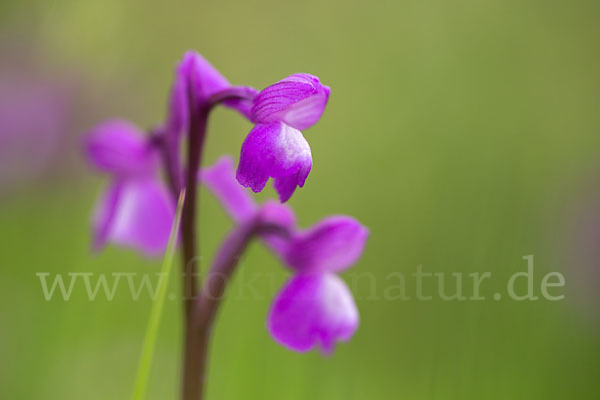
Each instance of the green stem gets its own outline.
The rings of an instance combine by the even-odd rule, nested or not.
[[[139,365],[132,396],[132,400],[143,400],[146,392],[148,379],[151,367],[159,325],[163,309],[176,246],[185,194],[185,190],[180,193],[177,208],[176,217],[171,231],[168,245],[161,269],[160,282],[156,299],[151,310],[150,316],[146,332]]]

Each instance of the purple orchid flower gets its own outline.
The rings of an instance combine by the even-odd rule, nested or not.
[[[103,248],[107,242],[111,242],[136,249],[149,256],[157,256],[163,253],[168,243],[170,230],[175,214],[175,204],[166,186],[157,178],[159,155],[156,146],[136,127],[127,121],[113,120],[102,124],[92,130],[86,138],[87,157],[93,166],[111,176],[111,182],[97,204],[93,219],[93,245],[96,250]]]
[[[289,237],[276,236],[272,234],[263,234],[262,238],[293,272],[293,276],[277,295],[272,305],[267,322],[268,330],[276,341],[289,348],[301,352],[309,351],[317,345],[325,353],[330,353],[334,348],[336,341],[347,341],[352,337],[359,324],[359,315],[352,295],[346,285],[336,274],[354,264],[362,254],[369,231],[353,218],[346,216],[332,216],[324,219],[309,229],[301,230],[297,228],[293,211],[286,206],[275,202],[268,202],[260,206],[254,203],[249,193],[239,186],[234,177],[233,160],[225,155],[212,166],[203,170],[201,176],[203,184],[211,190],[235,221],[241,225],[255,218],[279,226],[289,232]]]
[[[287,201],[298,186],[302,188],[312,167],[312,158],[310,146],[300,131],[309,128],[319,120],[327,103],[330,93],[330,88],[322,84],[317,77],[309,74],[294,74],[262,90],[254,99],[251,111],[251,119],[256,125],[251,131],[242,145],[240,160],[236,176],[239,183],[245,187],[249,187],[255,192],[262,191],[270,177],[274,179],[274,186],[279,195],[281,203]]]

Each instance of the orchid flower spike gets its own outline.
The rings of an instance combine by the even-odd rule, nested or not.
[[[357,329],[359,322],[359,315],[352,295],[345,283],[336,274],[350,267],[361,257],[368,235],[368,230],[352,217],[336,216],[326,218],[309,229],[301,230],[297,228],[294,214],[290,208],[276,202],[268,202],[260,206],[254,203],[249,193],[237,184],[234,177],[233,160],[229,157],[222,157],[212,166],[201,171],[201,180],[219,200],[237,224],[243,224],[255,218],[280,226],[290,232],[289,239],[266,234],[262,238],[292,271],[293,275],[276,296],[269,313],[267,324],[269,332],[276,341],[290,349],[304,353],[318,346],[325,354],[333,351],[336,341],[348,341]]]
[[[251,111],[251,118],[256,125],[250,132],[242,145],[240,160],[236,176],[239,183],[245,187],[249,187],[255,192],[262,191],[270,177],[274,179],[274,186],[279,195],[280,201],[285,202],[291,197],[296,188],[303,186],[312,167],[312,158],[310,146],[300,131],[309,128],[319,120],[329,99],[330,88],[322,84],[317,77],[309,74],[294,74],[262,90],[254,99]]]
[[[85,145],[88,161],[97,169],[110,175],[111,182],[97,204],[93,218],[93,245],[96,250],[100,250],[109,242],[133,248],[149,256],[160,256],[165,250],[168,243],[170,230],[175,214],[175,204],[166,187],[157,177],[159,155],[155,146],[137,127],[126,121],[114,120],[103,123],[92,130],[86,137]]]

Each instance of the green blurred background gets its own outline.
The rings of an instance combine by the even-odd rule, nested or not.
[[[385,1],[141,1],[0,1],[1,96],[7,109],[38,98],[37,87],[49,88],[52,100],[20,116],[28,122],[23,134],[0,126],[0,251],[0,397],[4,399],[118,399],[130,396],[151,303],[147,296],[134,302],[127,291],[119,290],[112,302],[102,297],[90,302],[82,286],[77,284],[71,299],[45,301],[36,272],[157,272],[160,264],[114,246],[95,256],[90,251],[89,213],[106,180],[88,169],[80,153],[81,134],[105,118],[121,116],[148,128],[162,120],[174,65],[188,48],[198,50],[233,82],[261,88],[294,72],[312,72],[332,87],[332,98],[321,122],[305,133],[313,151],[314,167],[306,186],[290,200],[304,227],[331,213],[352,214],[372,230],[362,261],[343,275],[354,291],[362,323],[353,340],[339,346],[332,356],[293,353],[276,344],[265,330],[265,319],[271,299],[288,274],[262,245],[254,244],[243,260],[238,280],[255,278],[258,296],[229,296],[218,319],[210,362],[209,399],[527,399],[600,398],[600,330],[598,314],[600,275],[600,6],[597,0],[545,1],[405,0]],[[406,275],[408,296],[415,294],[410,275],[419,264],[427,272],[492,272],[492,278],[481,287],[486,301],[392,300],[382,298],[392,272]],[[181,328],[180,303],[167,302],[159,336],[148,399],[174,399],[178,396]],[[506,282],[512,273],[525,270],[524,255],[535,255],[535,294],[545,273],[559,270],[566,278],[563,301],[492,301],[493,292],[506,293]],[[225,153],[236,154],[251,125],[231,111],[218,109],[211,118],[206,163]],[[213,198],[203,193],[201,207],[201,247],[207,261],[232,224]],[[59,121],[38,119],[38,112],[58,105]],[[178,291],[179,279],[172,279],[172,291]],[[259,198],[275,195],[269,188]]]

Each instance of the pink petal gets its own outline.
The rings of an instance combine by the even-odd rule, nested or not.
[[[110,186],[98,204],[94,217],[94,244],[97,249],[101,248],[108,242],[136,249],[149,256],[159,256],[163,254],[167,246],[172,225],[175,215],[175,206],[168,190],[163,184],[150,178],[118,182]]]
[[[270,177],[275,178],[275,187],[278,192],[282,202],[288,201],[297,186],[302,188],[312,167],[312,158],[310,148],[307,141],[303,137],[301,132],[283,123],[274,123],[266,125],[259,124],[254,127],[247,137],[242,146],[240,160],[236,175],[239,183],[246,187],[250,187],[255,192],[261,192]]]
[[[294,229],[296,222],[296,218],[292,209],[288,206],[272,200],[268,200],[261,206],[260,213],[260,218],[263,223],[271,223],[290,229]]]
[[[347,341],[352,337],[359,324],[359,315],[351,293],[343,281],[335,274],[302,274],[294,276],[283,288],[274,301],[268,319],[268,329],[275,340],[285,346],[295,351],[304,352],[309,350],[318,345],[324,353],[330,353],[334,348],[336,341]]]
[[[227,89],[230,85],[227,79],[209,62],[197,52],[189,51],[184,54],[183,59],[179,65],[178,70],[178,79],[182,79],[191,84],[197,99],[208,99],[214,94],[222,90]]]
[[[309,128],[319,120],[327,103],[330,93],[330,87],[322,85],[318,77],[308,74],[294,74],[262,90],[255,99],[252,109],[253,121],[261,124],[281,121],[297,129],[302,130]]]
[[[340,271],[354,264],[361,256],[369,233],[367,229],[352,217],[346,216],[333,216],[322,220],[314,226],[303,232],[298,233],[292,240],[287,250],[285,257],[286,262],[294,269],[305,272],[322,272],[326,271],[333,272]]]
[[[236,98],[225,100],[222,104],[227,107],[236,111],[249,120],[252,120],[252,115],[251,111],[253,104],[254,99],[258,93],[258,91],[252,87],[246,86],[235,86],[230,90],[234,90],[238,92],[243,92],[244,97]]]
[[[223,206],[231,216],[234,221],[239,222],[246,220],[256,214],[258,207],[254,202],[249,192],[236,181],[232,157],[226,156],[222,156],[211,166],[202,169],[200,174],[202,182],[219,200]]]
[[[98,126],[91,131],[86,138],[86,150],[89,161],[99,170],[119,176],[128,176],[151,175],[156,171],[158,160],[158,155],[155,149],[144,135],[135,125],[123,120],[111,120]]]
[[[175,79],[172,87],[166,126],[169,134],[178,137],[182,132],[187,131],[189,123],[189,101],[190,91],[198,105],[207,101],[213,95],[230,87],[230,83],[215,67],[197,52],[189,51],[184,54],[183,60],[176,66]],[[227,100],[224,105],[237,110],[244,116],[249,116],[251,100]],[[246,90],[255,90],[250,87]]]
[[[105,247],[108,241],[113,221],[114,221],[122,191],[123,186],[124,186],[122,182],[115,182],[110,185],[101,196],[101,197],[96,206],[93,215],[93,220],[92,224],[93,228],[93,246],[96,251],[98,251]]]

